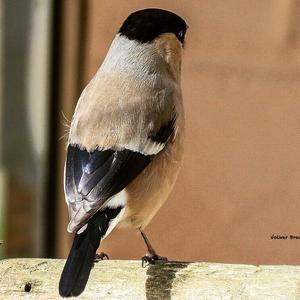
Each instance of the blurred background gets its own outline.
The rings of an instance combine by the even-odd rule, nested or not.
[[[0,0],[0,115],[0,238],[4,243],[0,247],[1,257],[66,257],[73,237],[65,231],[68,219],[63,192],[63,167],[67,127],[80,93],[99,67],[116,32],[129,13],[147,7],[157,7],[171,10],[182,16],[189,25],[183,62],[182,84],[186,114],[186,147],[184,164],[175,188],[168,201],[145,230],[159,254],[175,260],[267,264],[300,264],[300,240],[272,240],[271,235],[300,235],[300,2],[296,0],[227,0],[163,0],[159,1],[135,0]],[[141,237],[133,230],[114,230],[101,247],[113,259],[138,259],[146,253]]]

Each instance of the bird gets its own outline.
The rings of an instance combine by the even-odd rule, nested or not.
[[[108,255],[96,252],[100,244],[115,227],[132,227],[139,230],[147,246],[147,254],[142,258],[143,262],[150,263],[168,259],[157,254],[146,235],[144,229],[168,197],[173,188],[183,161],[185,120],[181,86],[181,64],[186,34],[188,26],[183,18],[173,12],[157,8],[146,8],[132,13],[126,18],[114,38],[101,66],[81,94],[77,104],[70,124],[64,173],[64,188],[69,217],[68,232],[75,234],[73,243],[60,278],[59,293],[62,297],[78,296],[83,292],[95,260],[104,259]]]

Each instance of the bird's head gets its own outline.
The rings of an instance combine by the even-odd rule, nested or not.
[[[187,25],[185,21],[180,17],[174,13],[169,11],[164,10],[155,8],[150,8],[146,9],[140,10],[129,15],[121,27],[119,31],[120,34],[125,36],[129,39],[138,41],[142,43],[151,43],[157,38],[166,33],[173,34],[178,40],[183,45],[187,29]]]
[[[181,60],[183,44],[184,44],[185,36],[188,26],[184,20],[173,12],[155,8],[150,8],[146,9],[140,10],[129,15],[119,30],[118,35],[136,43],[141,46],[136,48],[138,52],[142,49],[150,49],[150,54],[143,55],[137,54],[141,57],[143,57],[144,61],[148,60],[148,65],[150,65],[149,59],[154,58],[155,62],[159,61],[155,57],[154,53],[157,53],[167,63],[171,76],[177,80],[180,78]]]

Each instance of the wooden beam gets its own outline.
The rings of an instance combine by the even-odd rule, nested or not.
[[[300,266],[276,265],[278,266],[264,265],[260,266],[233,264],[173,262],[156,264],[143,268],[140,261],[117,261],[112,260],[96,263],[92,271],[84,293],[78,298],[83,299],[193,299],[267,299],[300,299]],[[26,299],[58,299],[58,281],[65,261],[56,259],[9,259],[0,261],[0,299],[22,299],[26,294]]]

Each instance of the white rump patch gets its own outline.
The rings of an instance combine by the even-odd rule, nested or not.
[[[100,210],[104,210],[106,208],[116,208],[122,206],[124,207],[126,204],[128,197],[128,193],[127,195],[126,189],[124,189],[118,193],[110,198],[101,208]]]
[[[111,232],[121,219],[124,213],[126,203],[128,198],[128,193],[127,195],[126,189],[124,189],[117,194],[111,197],[107,202],[101,209],[102,210],[104,210],[106,208],[112,208],[123,207],[119,213],[115,218],[110,221],[108,228],[105,234],[102,238],[101,240],[104,240]]]

